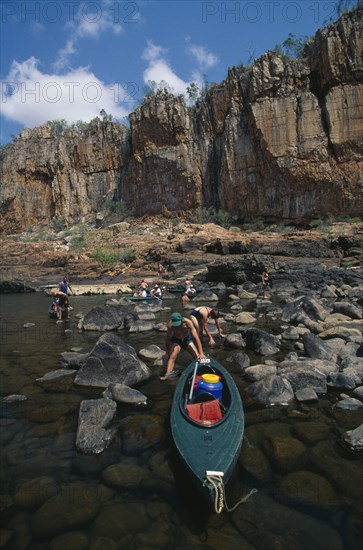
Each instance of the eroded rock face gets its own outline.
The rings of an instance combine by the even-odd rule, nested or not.
[[[68,223],[81,222],[89,218],[91,214],[101,209],[117,195],[120,176],[121,157],[128,148],[128,129],[123,125],[110,122],[105,122],[95,119],[82,131],[67,129],[61,137],[53,133],[50,125],[46,124],[32,130],[23,130],[15,141],[7,147],[2,159],[1,172],[0,205],[5,215],[0,222],[0,228],[7,232],[48,223],[52,218],[61,219]]]
[[[302,221],[330,214],[360,215],[362,208],[361,150],[362,146],[363,64],[362,13],[358,11],[342,16],[337,22],[319,31],[306,50],[305,59],[287,60],[273,52],[264,53],[250,68],[231,68],[224,82],[209,91],[204,99],[189,109],[181,96],[176,97],[164,91],[146,99],[130,116],[130,127],[96,119],[83,131],[66,130],[63,136],[55,136],[48,125],[32,130],[25,130],[3,153],[0,203],[2,210],[0,229],[10,232],[59,218],[71,223],[88,219],[107,206],[113,198],[123,199],[136,215],[192,211],[201,206],[224,210],[245,220],[258,219]]]

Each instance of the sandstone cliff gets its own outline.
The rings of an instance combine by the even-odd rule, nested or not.
[[[292,60],[269,51],[248,68],[231,68],[224,82],[210,90],[205,98],[192,108],[186,106],[184,99],[164,92],[147,99],[130,116],[130,127],[96,119],[82,132],[68,130],[61,136],[55,136],[48,125],[32,130],[26,130],[3,152],[0,195],[1,216],[0,229],[7,232],[24,229],[33,224],[47,223],[54,217],[69,223],[90,219],[98,211],[108,209],[112,199],[123,199],[135,215],[192,211],[202,206],[225,210],[245,221],[256,219],[300,221],[328,215],[360,215],[362,211],[362,175],[363,62],[362,13],[357,11],[343,16],[334,24],[319,31],[307,48],[304,59]]]

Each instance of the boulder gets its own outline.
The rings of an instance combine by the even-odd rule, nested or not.
[[[139,356],[143,358],[143,359],[152,360],[158,360],[162,358],[165,353],[160,347],[154,344],[152,344],[144,348],[139,351]]]
[[[317,335],[311,333],[307,333],[302,336],[305,353],[310,357],[314,358],[336,362],[337,358],[337,353]]]
[[[247,324],[251,324],[256,322],[256,319],[251,313],[247,312],[242,312],[235,316],[235,322],[238,324],[243,324],[241,325]]]
[[[277,375],[269,375],[261,380],[253,383],[244,391],[244,404],[247,406],[281,404],[286,404],[290,402],[294,399],[294,392],[289,381]]]
[[[196,302],[217,302],[219,299],[217,295],[213,292],[210,290],[204,290],[194,295],[192,299],[193,303]]]
[[[333,312],[336,313],[340,313],[349,317],[353,319],[362,319],[362,310],[353,304],[349,302],[340,302],[338,301],[333,304]]]
[[[151,375],[150,369],[138,358],[134,349],[123,341],[120,337],[113,333],[106,333],[99,338],[89,355],[86,362],[79,370],[74,381],[76,385],[98,387],[106,388],[109,384],[116,383],[121,383],[131,386],[148,379]]]
[[[239,349],[244,349],[246,346],[246,341],[243,339],[241,334],[228,334],[224,340],[224,345],[226,348]]]
[[[126,307],[120,305],[116,306],[97,306],[91,309],[78,323],[78,328],[81,329],[91,331],[109,331],[119,329],[128,328],[132,323],[136,321],[137,316]]]
[[[261,355],[271,355],[275,354],[279,352],[279,342],[277,338],[263,330],[255,328],[249,328],[241,330],[242,335],[246,342],[246,346],[250,349]]]
[[[318,302],[312,298],[306,296],[302,296],[295,300],[286,304],[283,309],[282,316],[282,320],[286,322],[293,322],[297,320],[301,312],[304,312],[310,320],[315,322],[324,320],[328,314],[328,311]]]
[[[277,375],[277,366],[271,365],[259,364],[261,365],[256,365],[247,367],[244,371],[244,375],[246,379],[252,382],[260,380],[270,375]]]

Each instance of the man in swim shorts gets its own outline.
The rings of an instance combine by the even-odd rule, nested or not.
[[[165,374],[159,378],[162,380],[166,380],[176,376],[174,369],[176,359],[182,349],[186,350],[196,359],[205,357],[200,339],[196,330],[191,320],[183,318],[181,314],[175,311],[171,316],[167,325],[166,348],[166,354],[163,359],[167,366]]]

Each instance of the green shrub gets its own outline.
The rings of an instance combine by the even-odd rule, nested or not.
[[[135,260],[136,256],[134,249],[128,248],[120,251],[96,247],[91,253],[91,257],[98,262],[101,267],[109,268],[115,265],[118,261],[128,264]]]
[[[135,252],[133,249],[127,248],[119,253],[119,260],[126,264],[129,264],[133,262],[131,261],[134,261],[136,257],[136,253]]]
[[[65,230],[64,229],[66,225],[65,221],[63,217],[59,217],[57,218],[53,218],[50,224],[50,227],[57,233],[63,230]]]
[[[74,250],[80,250],[86,247],[87,243],[87,242],[85,237],[81,235],[78,235],[73,237],[70,243],[71,248]]]
[[[119,221],[123,221],[125,219],[130,216],[130,212],[126,205],[125,201],[121,199],[120,201],[112,201],[110,205],[110,211],[113,213],[117,214]]]
[[[256,222],[252,223],[253,222],[247,223],[245,223],[242,228],[244,232],[250,232],[263,231],[264,229],[264,224],[262,220],[257,220]]]
[[[223,227],[228,229],[232,224],[234,220],[233,216],[230,213],[223,210],[218,210],[216,214],[214,216],[214,222],[219,225]]]
[[[97,248],[91,252],[91,257],[98,262],[101,267],[110,267],[116,263],[118,259],[118,255],[117,251],[103,249],[101,248]]]

